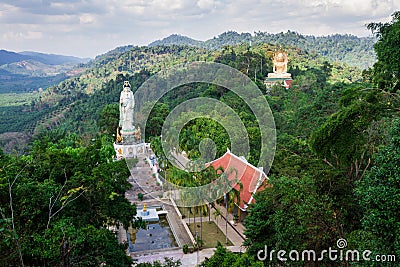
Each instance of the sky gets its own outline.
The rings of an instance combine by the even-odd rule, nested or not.
[[[371,36],[365,25],[370,22],[387,22],[391,20],[391,14],[400,9],[400,0],[236,0],[108,0],[0,0],[0,49],[12,51],[33,51],[92,58],[122,45],[146,45],[153,41],[174,34],[184,35],[199,40],[207,40],[229,30],[252,33],[260,31],[272,33],[294,31],[302,34],[323,35],[345,33],[361,36]]]

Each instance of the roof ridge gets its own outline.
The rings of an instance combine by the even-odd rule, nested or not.
[[[264,167],[257,167],[253,165],[246,160],[243,160],[241,157],[234,154],[228,149],[227,148],[227,152],[222,156],[220,158],[224,157],[226,153],[227,154],[228,153],[237,159],[249,166],[262,174],[264,174],[267,178],[268,176],[264,173],[263,168]]]

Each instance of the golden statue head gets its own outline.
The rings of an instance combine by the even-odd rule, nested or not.
[[[276,60],[279,62],[284,62],[285,58],[283,53],[281,52],[279,52],[276,57]]]

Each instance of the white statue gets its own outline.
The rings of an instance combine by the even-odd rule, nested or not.
[[[124,133],[132,132],[134,129],[133,122],[134,100],[134,96],[132,90],[131,92],[129,81],[125,81],[124,83],[123,90],[120,95],[120,118],[119,125],[121,128],[121,132]]]

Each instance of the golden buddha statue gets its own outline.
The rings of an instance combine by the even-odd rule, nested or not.
[[[288,57],[287,53],[283,51],[281,47],[274,54],[272,61],[273,63],[273,73],[268,73],[268,78],[284,78],[291,79],[291,74],[287,72],[288,68]]]

